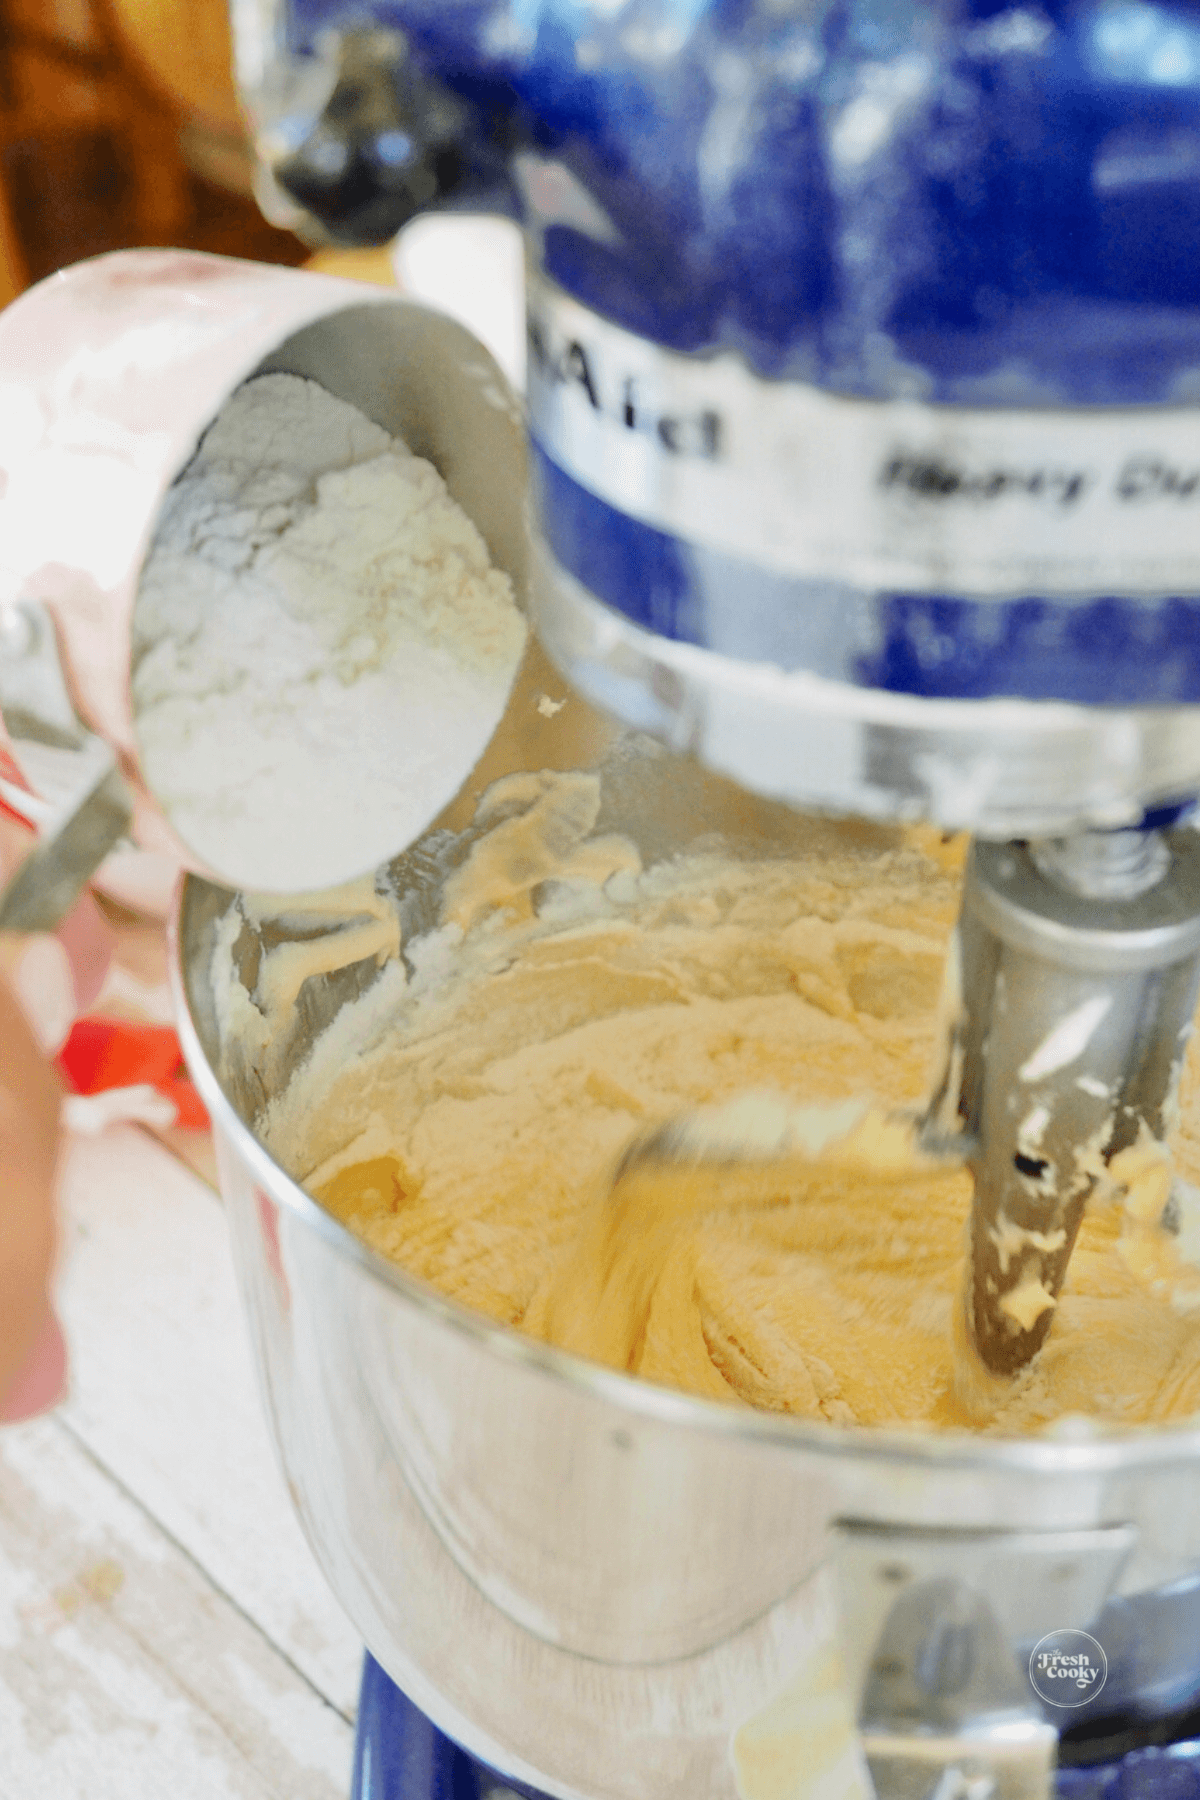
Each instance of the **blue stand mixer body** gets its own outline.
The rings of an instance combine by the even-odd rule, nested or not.
[[[376,0],[371,20],[404,31],[419,78],[464,102],[456,171],[439,200],[474,205],[483,186],[525,220],[533,257],[554,289],[639,341],[705,363],[728,352],[764,383],[813,387],[830,396],[982,412],[1194,406],[1200,396],[1200,8],[1109,1],[1010,7],[956,0],[918,9],[858,1],[783,8],[766,0],[630,0],[624,5],[545,0],[429,6],[421,0]],[[556,562],[605,605],[656,635],[812,673],[850,688],[953,701],[1011,697],[1109,707],[1188,705],[1200,698],[1200,580],[1167,589],[1115,568],[1111,587],[1016,587],[998,572],[989,592],[956,592],[952,556],[938,585],[856,579],[853,570],[798,568],[689,536],[669,514],[635,517],[583,480],[541,428],[535,399],[532,423],[541,530]],[[1141,441],[1094,456],[1095,413],[1077,415],[1071,447],[1049,457],[899,452],[880,423],[871,479],[909,507],[1011,536],[1035,519],[1079,518],[1081,496],[1149,538],[1200,516],[1200,430],[1164,449]],[[659,457],[722,456],[702,406],[682,421],[641,415],[568,344],[551,376],[655,442]],[[340,2],[292,0],[291,48],[310,50],[324,29],[352,24]]]

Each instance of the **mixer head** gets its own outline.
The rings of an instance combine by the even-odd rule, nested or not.
[[[375,0],[351,31],[327,0],[281,0],[235,13],[239,69],[277,205],[327,236],[382,239],[421,206],[497,204],[522,218],[529,251],[529,403],[539,564],[535,601],[542,638],[581,691],[753,788],[803,806],[875,817],[921,817],[997,839],[1122,826],[1200,791],[1200,603],[1190,499],[1197,485],[1187,407],[1200,357],[1193,189],[1177,151],[1198,120],[1193,88],[1158,76],[1151,39],[1121,37],[1104,5],[1009,16],[981,0],[956,0],[884,17],[864,0],[807,8],[692,6],[666,23],[651,0],[595,9],[472,0],[448,17],[428,0]]]

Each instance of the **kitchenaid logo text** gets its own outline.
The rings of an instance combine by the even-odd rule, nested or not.
[[[721,458],[725,434],[721,414],[714,408],[665,408],[655,402],[638,374],[606,370],[597,348],[576,336],[556,335],[548,321],[531,315],[527,326],[531,371],[554,387],[578,394],[596,415],[632,432],[649,434],[669,455],[715,461]]]
[[[577,302],[535,268],[529,271],[528,390],[531,430],[542,450],[564,473],[616,511],[666,534],[799,582],[832,581],[870,591],[938,592],[997,601],[1034,593],[1077,601],[1098,593],[1162,594],[1200,592],[1200,406],[1079,409],[929,406],[914,400],[874,400],[758,375],[735,350],[689,356],[640,337]]]
[[[1105,491],[1110,499],[1121,506],[1155,501],[1184,502],[1200,498],[1200,466],[1185,466],[1151,454],[1129,455],[1115,474],[1106,480],[1091,469],[1076,467],[983,465],[975,469],[949,455],[897,449],[885,455],[876,484],[885,491],[899,491],[921,500],[987,503],[1017,498],[1034,502],[1061,513],[1069,513],[1093,493]]]
[[[1029,1675],[1034,1690],[1043,1700],[1054,1706],[1071,1708],[1083,1705],[1101,1691],[1107,1678],[1107,1658],[1100,1643],[1088,1633],[1071,1629],[1064,1629],[1047,1635],[1036,1644],[1030,1658]]]

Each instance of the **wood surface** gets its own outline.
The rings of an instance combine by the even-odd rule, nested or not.
[[[0,309],[21,293],[27,284],[27,276],[15,229],[2,162],[0,162]]]
[[[81,258],[136,245],[174,245],[292,265],[304,259],[304,247],[290,234],[267,225],[249,194],[251,159],[233,81],[226,0],[0,0],[0,304],[34,280]]]
[[[133,56],[147,81],[182,113],[198,115],[221,129],[240,134],[242,122],[233,73],[233,52],[227,0],[97,0],[104,5],[121,40]]]
[[[138,1127],[122,1126],[72,1143],[63,1181],[64,1242],[59,1303],[72,1354],[71,1395],[56,1414],[0,1432],[0,1796],[23,1800],[341,1800],[348,1792],[361,1643],[328,1589],[294,1519],[260,1415],[219,1198],[211,1188]]]

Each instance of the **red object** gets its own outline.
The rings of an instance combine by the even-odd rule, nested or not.
[[[2,717],[0,717],[0,779],[8,783],[11,788],[27,793],[31,792],[25,779],[11,752],[11,746],[5,730]],[[23,812],[0,799],[0,814],[32,830],[32,823]]]
[[[0,799],[0,815],[18,824],[31,831],[33,830],[31,822],[2,799]],[[2,758],[0,756],[0,778],[8,779]]]
[[[207,1129],[210,1120],[188,1076],[174,1028],[90,1016],[76,1021],[57,1059],[57,1065],[74,1092],[87,1095],[135,1085],[149,1085],[176,1104],[179,1126],[190,1129]]]
[[[3,722],[0,720],[0,777],[15,786],[29,792],[28,786],[11,752],[10,742],[4,729]]]

